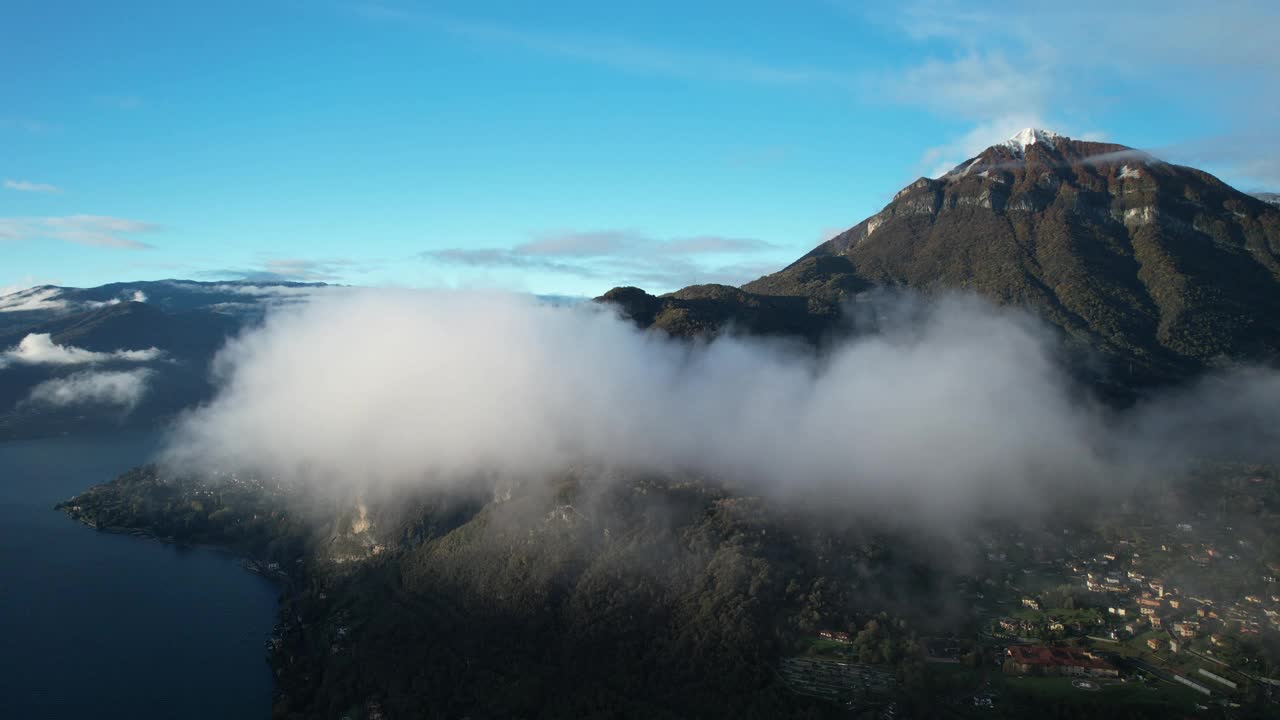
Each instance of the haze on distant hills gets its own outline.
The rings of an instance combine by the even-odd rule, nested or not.
[[[229,337],[260,321],[269,308],[304,301],[310,294],[334,289],[320,284],[165,280],[117,283],[84,289],[41,285],[0,296],[0,437],[29,436],[86,430],[153,424],[210,397],[212,390],[209,362]]]

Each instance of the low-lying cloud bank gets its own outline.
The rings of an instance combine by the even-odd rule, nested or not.
[[[148,295],[141,290],[131,289],[122,290],[118,297],[102,301],[69,299],[64,288],[45,286],[36,286],[28,288],[0,291],[0,313],[15,312],[55,312],[59,313],[95,309],[117,305],[126,302],[148,302]]]
[[[132,410],[148,391],[148,382],[152,371],[141,368],[128,371],[85,371],[74,373],[66,377],[49,380],[35,386],[25,402],[39,407],[60,408],[83,405],[105,405],[116,406],[126,411]]]
[[[112,362],[147,362],[160,359],[164,352],[154,347],[145,349],[131,350],[122,349],[109,352],[92,351],[69,345],[61,345],[53,342],[49,333],[29,333],[17,345],[0,353],[0,370],[11,364],[42,365],[73,365]]]
[[[67,306],[67,302],[59,297],[61,293],[60,288],[44,287],[33,287],[0,295],[0,312],[20,312],[53,311],[64,310]]]
[[[140,290],[135,290],[131,292],[126,291],[121,294],[121,297],[111,299],[104,301],[86,301],[84,306],[90,309],[94,309],[118,305],[124,302],[132,302],[145,303],[148,299],[146,293]]]
[[[967,297],[950,297],[900,313],[888,312],[878,334],[844,341],[818,358],[787,344],[727,336],[708,343],[682,343],[644,332],[594,304],[555,308],[526,297],[467,293],[355,291],[276,311],[261,328],[232,343],[215,363],[222,388],[214,401],[181,420],[165,457],[180,468],[245,468],[331,488],[362,489],[368,482],[441,487],[478,473],[530,477],[583,463],[612,469],[695,472],[742,484],[752,490],[852,507],[951,518],[979,508],[1030,508],[1047,494],[1092,491],[1167,471],[1194,454],[1275,449],[1280,416],[1280,379],[1268,370],[1232,374],[1121,414],[1101,408],[1070,383],[1055,361],[1051,334],[1028,316]]]

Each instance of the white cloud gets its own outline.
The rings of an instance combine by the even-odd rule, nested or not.
[[[513,250],[518,254],[557,257],[595,257],[633,251],[636,245],[642,241],[635,232],[613,230],[582,232],[566,232],[547,235],[530,242],[519,245]]]
[[[2,186],[7,189],[24,192],[47,193],[58,193],[62,191],[59,188],[50,184],[32,182],[24,180],[5,179]]]
[[[191,291],[226,294],[236,294],[264,298],[276,297],[281,298],[304,298],[322,292],[336,292],[341,290],[342,286],[294,286],[269,284],[219,283],[208,284],[179,281],[169,281],[170,285]]]
[[[0,296],[0,312],[52,311],[66,309],[67,301],[60,299],[61,289],[49,287],[31,287],[26,289],[8,292]]]
[[[164,352],[154,347],[140,350],[117,350],[110,352],[96,352],[69,345],[60,345],[52,341],[50,333],[32,333],[25,336],[18,345],[0,353],[0,368],[13,364],[40,365],[70,365],[112,362],[147,362],[160,359]]]
[[[90,246],[127,249],[144,249],[152,246],[128,236],[156,231],[160,227],[150,223],[118,217],[81,214],[66,216],[0,218],[0,240],[22,240],[46,238]]]
[[[121,294],[121,297],[113,298],[103,301],[85,301],[85,306],[92,309],[111,306],[118,305],[124,302],[147,302],[147,295],[142,290],[136,290],[131,293],[126,291]]]
[[[557,308],[515,295],[360,291],[276,313],[259,329],[230,344],[216,363],[222,388],[213,402],[183,419],[172,440],[168,459],[183,469],[240,467],[306,482],[314,489],[362,489],[368,482],[437,487],[477,475],[530,478],[584,464],[604,470],[689,471],[733,482],[755,492],[799,495],[838,506],[959,520],[981,509],[1032,505],[1043,495],[1111,486],[1137,470],[1164,471],[1170,432],[1135,415],[1113,418],[1086,403],[1054,361],[1051,335],[1027,316],[962,297],[919,308],[879,308],[887,314],[910,314],[913,322],[888,323],[884,334],[836,344],[822,357],[758,339],[724,337],[692,346],[640,330],[593,304]],[[1216,426],[1197,422],[1256,390],[1266,418],[1274,418],[1280,405],[1280,384],[1269,374],[1259,384],[1218,388],[1179,411],[1165,412],[1208,438]],[[1256,423],[1274,436],[1278,423]]]
[[[58,408],[77,405],[114,405],[130,411],[145,396],[151,371],[146,368],[127,371],[85,371],[43,382],[34,387],[25,402],[34,405]]]
[[[942,117],[967,121],[972,126],[960,135],[926,148],[920,160],[922,173],[933,178],[942,175],[986,148],[1008,139],[1020,130],[1031,127],[1051,129],[1065,135],[1078,137],[1084,134],[1056,119],[1049,118],[1058,90],[1054,67],[1046,58],[1011,60],[1004,52],[969,50],[949,60],[930,58],[914,66],[889,73],[878,81],[883,93],[897,102],[926,109]],[[919,36],[925,31],[917,30],[912,36]]]
[[[539,235],[534,240],[508,248],[450,248],[422,253],[421,258],[438,262],[481,268],[509,268],[539,271],[605,281],[612,284],[638,284],[662,290],[698,283],[740,284],[776,269],[776,262],[742,262],[741,257],[779,251],[776,245],[757,239],[707,235],[659,239],[632,230],[601,230],[597,231],[566,231]],[[725,258],[740,258],[730,262],[724,262]]]
[[[334,258],[324,259],[268,257],[260,260],[255,266],[236,268],[226,268],[202,271],[201,276],[219,279],[230,278],[267,284],[293,282],[333,282],[342,280],[345,275],[352,273],[362,273],[380,265],[380,261],[359,261],[348,258]]]
[[[891,72],[876,85],[896,101],[930,110],[940,116],[973,123],[965,134],[929,151],[924,163],[932,170],[953,165],[972,155],[977,143],[1001,141],[1015,120],[1084,139],[1094,134],[1093,128],[1079,126],[1113,103],[1116,94],[1151,96],[1160,104],[1152,112],[1175,113],[1182,109],[1215,114],[1227,132],[1213,138],[1188,138],[1160,154],[1175,162],[1192,162],[1219,168],[1241,177],[1280,187],[1280,149],[1280,138],[1273,130],[1280,121],[1280,95],[1257,90],[1280,85],[1280,45],[1274,41],[1274,29],[1280,22],[1280,4],[1247,0],[1228,3],[1119,3],[1088,0],[1068,4],[1023,3],[988,12],[949,0],[922,0],[900,6],[892,23],[909,38],[941,44],[949,53]]]
[[[993,114],[1009,114],[1029,111],[1038,112],[1045,106],[1050,92],[1051,74],[1045,66],[1013,64],[1000,52],[979,53],[974,52],[949,60],[930,59],[906,70],[892,79],[895,98],[901,102],[921,106],[939,113],[974,119],[988,118]]]

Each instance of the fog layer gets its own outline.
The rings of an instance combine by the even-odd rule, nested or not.
[[[849,339],[818,355],[783,343],[730,336],[696,344],[638,330],[610,310],[590,304],[555,307],[515,295],[371,290],[326,297],[274,312],[262,327],[231,343],[214,363],[221,389],[212,403],[185,416],[175,430],[165,459],[184,469],[247,469],[329,488],[360,488],[371,482],[442,487],[478,473],[531,477],[582,464],[627,471],[691,472],[746,486],[751,491],[936,516],[981,508],[1023,508],[1043,497],[1140,481],[1145,473],[1167,471],[1190,454],[1235,444],[1251,451],[1276,440],[1280,385],[1274,373],[1257,370],[1225,376],[1121,414],[1099,409],[1057,366],[1053,336],[1029,316],[968,297],[947,297],[903,313],[887,312],[875,336]]]

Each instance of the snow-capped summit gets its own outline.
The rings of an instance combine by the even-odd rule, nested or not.
[[[1023,152],[1027,146],[1040,142],[1045,144],[1052,148],[1056,147],[1054,142],[1065,137],[1051,131],[1034,128],[1024,128],[1004,143],[1008,147],[1019,152]]]
[[[937,177],[952,183],[966,177],[990,178],[1013,169],[1015,165],[1032,164],[1059,167],[1080,163],[1097,164],[1102,156],[1116,162],[1115,173],[1124,179],[1135,179],[1141,175],[1140,168],[1159,162],[1156,158],[1135,149],[1113,143],[1076,139],[1048,130],[1029,127],[1018,132],[1007,140],[996,143]],[[1121,167],[1120,163],[1128,161],[1129,166]]]

